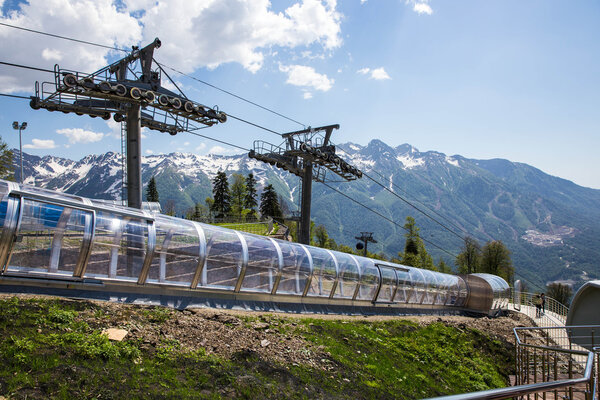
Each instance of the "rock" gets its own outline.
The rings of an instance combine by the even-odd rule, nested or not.
[[[121,342],[124,338],[128,333],[128,331],[124,329],[113,328],[103,329],[102,334],[108,336],[109,341],[110,340]]]
[[[268,329],[269,325],[268,323],[264,322],[256,322],[251,325],[254,329],[258,330],[267,329]]]
[[[272,343],[269,340],[265,339],[263,340],[262,340],[260,344],[261,344],[261,347],[266,347],[270,345]]]

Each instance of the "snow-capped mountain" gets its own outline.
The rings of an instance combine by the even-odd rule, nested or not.
[[[353,245],[355,235],[361,231],[373,231],[378,243],[373,249],[391,256],[403,249],[404,240],[402,226],[407,215],[415,217],[423,237],[438,247],[431,245],[427,249],[437,258],[442,257],[452,264],[449,254],[457,254],[462,244],[458,236],[470,235],[483,242],[494,239],[505,242],[513,254],[513,262],[527,280],[541,283],[558,279],[579,281],[600,276],[600,191],[578,186],[569,181],[548,175],[530,165],[502,160],[473,160],[458,155],[450,156],[435,151],[421,152],[408,144],[392,147],[378,140],[373,140],[366,146],[350,143],[338,145],[337,154],[366,173],[362,179],[346,183],[330,183],[333,187],[373,210],[396,222],[392,223],[319,183],[313,185],[312,217],[316,223],[325,225],[331,237],[339,243]],[[258,180],[260,190],[270,182],[293,211],[299,201],[299,179],[283,170],[243,155],[225,156],[172,153],[164,155],[153,155],[142,158],[142,174],[144,184],[154,175],[163,207],[170,202],[179,215],[212,195],[212,180],[218,171],[246,174],[252,172]],[[24,154],[25,183],[94,198],[117,199],[121,197],[122,164],[120,154],[110,152],[99,155],[89,155],[78,161],[51,156],[40,157]],[[15,167],[20,161],[16,150]],[[340,181],[332,174],[331,181]]]

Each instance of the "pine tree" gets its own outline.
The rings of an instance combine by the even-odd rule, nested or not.
[[[256,184],[257,183],[252,173],[249,173],[246,179],[245,184],[246,190],[244,200],[244,209],[255,210],[258,204],[256,198],[257,197]]]
[[[244,177],[240,174],[232,174],[233,181],[230,190],[231,203],[231,207],[232,215],[237,217],[241,217],[244,209],[245,200],[246,192],[246,187]]]
[[[7,145],[2,139],[0,135],[0,179],[8,180],[10,181],[14,180],[13,154],[7,147]]]
[[[215,218],[223,218],[229,214],[231,210],[231,202],[227,177],[225,173],[221,171],[219,171],[213,180],[213,197],[214,201],[211,207],[211,209],[214,213]]]
[[[159,202],[159,194],[157,189],[155,179],[153,175],[150,180],[147,187],[146,198],[148,202]]]
[[[405,248],[404,253],[399,253],[400,261],[402,264],[419,268],[432,270],[436,270],[432,257],[427,252],[419,233],[419,228],[416,226],[414,218],[407,216],[404,227],[407,232],[404,236],[406,237]]]
[[[261,195],[260,212],[262,216],[268,216],[276,218],[280,218],[282,215],[280,207],[278,202],[278,198],[273,186],[270,184],[266,186]]]

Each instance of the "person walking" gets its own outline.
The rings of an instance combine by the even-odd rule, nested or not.
[[[542,300],[540,294],[536,294],[534,298],[533,302],[536,308],[536,318],[540,318],[541,316],[541,312]]]
[[[541,301],[541,315],[544,315],[545,313],[545,304],[546,302],[545,293],[541,293],[541,297],[540,295]]]

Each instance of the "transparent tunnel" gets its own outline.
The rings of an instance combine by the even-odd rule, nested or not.
[[[107,284],[117,283],[122,287],[166,287],[193,292],[229,294],[233,296],[243,294],[273,301],[283,297],[290,301],[354,305],[402,305],[461,307],[465,305],[469,294],[467,285],[463,277],[420,269],[247,233],[115,205],[110,203],[4,181],[0,181],[0,225],[2,229],[0,240],[0,270],[4,276],[13,276],[45,278],[95,279]],[[500,308],[505,300],[506,281],[492,275],[480,276],[494,287],[494,304]]]

